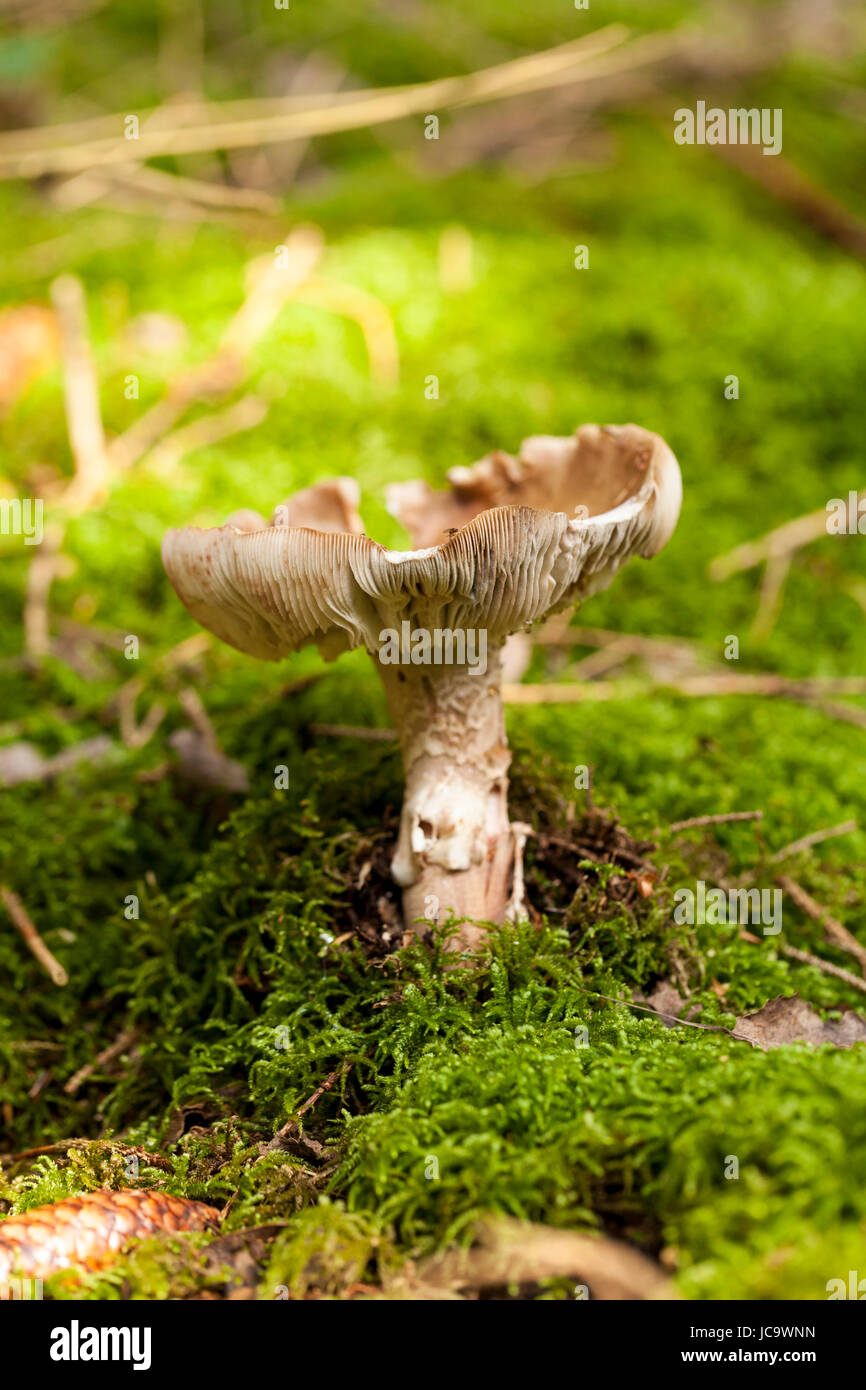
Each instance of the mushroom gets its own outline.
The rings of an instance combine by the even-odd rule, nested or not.
[[[390,869],[402,890],[406,926],[452,914],[468,922],[455,941],[471,945],[484,933],[477,923],[501,922],[520,913],[511,893],[519,828],[508,823],[507,796],[509,762],[501,690],[502,649],[507,637],[602,590],[631,555],[652,556],[666,544],[675,527],[681,503],[681,477],[675,456],[659,436],[634,425],[601,428],[587,424],[570,437],[536,436],[524,441],[517,458],[498,450],[472,466],[450,470],[450,491],[436,492],[420,480],[392,486],[387,493],[388,510],[410,533],[413,550],[389,550],[366,536],[357,511],[360,490],[352,478],[340,478],[305,489],[277,508],[269,525],[257,513],[236,513],[222,528],[171,530],[163,542],[164,567],[180,599],[198,622],[239,651],[276,661],[312,642],[327,660],[362,645],[376,661],[401,747],[406,782],[399,834]]]

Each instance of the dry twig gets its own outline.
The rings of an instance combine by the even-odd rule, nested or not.
[[[776,881],[806,916],[822,925],[828,941],[852,955],[858,960],[864,975],[866,975],[866,948],[831,914],[811,897],[801,885],[787,875],[779,874]]]
[[[268,412],[268,404],[253,394],[249,394],[222,410],[200,418],[169,433],[155,445],[145,457],[146,464],[153,469],[172,470],[184,455],[219,442],[234,435],[257,427],[265,418]]]
[[[812,832],[782,847],[771,855],[771,862],[777,862],[793,856],[802,850],[809,848],[828,839],[855,832],[858,828],[857,820],[851,819],[837,825],[824,829]]]
[[[630,44],[622,53],[610,56],[611,49],[624,44],[630,33],[623,25],[610,25],[583,38],[471,74],[367,93],[346,93],[343,100],[335,100],[333,93],[323,94],[323,103],[307,97],[300,102],[290,98],[280,105],[248,104],[245,118],[224,120],[218,105],[209,109],[210,119],[186,124],[184,112],[173,112],[174,124],[156,127],[149,116],[135,142],[122,139],[123,116],[114,116],[111,136],[70,142],[70,132],[61,128],[59,136],[50,130],[27,132],[27,139],[0,139],[0,178],[36,178],[48,173],[72,173],[98,166],[136,162],[167,154],[178,155],[219,149],[227,150],[302,139],[371,126],[453,106],[468,105],[546,89],[655,63],[675,50],[681,43],[681,36],[649,35]]]
[[[714,559],[708,567],[709,577],[716,581],[723,581],[735,573],[746,570],[771,559],[780,559],[827,534],[828,513],[825,507],[789,521],[753,541],[747,542]],[[859,495],[860,499],[866,498],[866,488]]]
[[[93,1061],[83,1065],[64,1085],[64,1092],[68,1095],[75,1095],[86,1080],[91,1076],[93,1072],[109,1064],[130,1048],[138,1036],[140,1030],[136,1028],[130,1028],[125,1030],[109,1045],[100,1052]]]
[[[387,308],[379,299],[357,286],[311,277],[295,292],[297,301],[347,317],[357,323],[363,334],[369,359],[371,375],[374,380],[390,386],[396,385],[399,379],[399,351],[392,318]]]
[[[162,398],[142,414],[130,428],[112,442],[109,452],[112,463],[121,468],[128,468],[145,454],[176,425],[188,408],[196,401],[213,396],[225,396],[236,388],[246,373],[248,357],[254,345],[273,323],[282,308],[311,273],[322,252],[322,236],[315,227],[303,226],[294,229],[285,242],[285,258],[275,256],[257,277],[240,307],[225,329],[216,353],[207,361],[180,374],[169,386]]]
[[[83,287],[76,277],[64,274],[52,284],[52,299],[59,326],[66,420],[75,471],[58,501],[62,517],[45,527],[42,543],[30,563],[23,619],[26,651],[30,660],[40,660],[50,649],[49,599],[51,587],[63,564],[60,555],[68,520],[84,511],[103,495],[108,483],[108,465],[95,371],[90,350],[86,305]]]
[[[718,813],[698,816],[670,824],[668,830],[673,831],[702,827],[714,824],[749,821],[760,821],[763,817],[763,810],[755,810],[740,812]]]
[[[826,961],[812,954],[782,943],[779,948],[782,954],[801,963],[809,965],[825,974],[838,979],[860,991],[866,993],[866,980],[860,978],[843,968]]]
[[[0,883],[0,897],[13,924],[21,935],[31,953],[50,977],[55,985],[65,986],[69,979],[67,972],[45,945],[18,895],[4,885]]]

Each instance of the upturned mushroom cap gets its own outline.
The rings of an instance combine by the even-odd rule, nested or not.
[[[524,442],[517,457],[495,451],[470,468],[454,468],[449,475],[451,492],[434,492],[424,483],[405,483],[389,489],[389,510],[406,526],[417,549],[404,552],[387,549],[364,535],[356,510],[357,486],[353,479],[340,479],[304,490],[276,509],[270,525],[253,513],[236,514],[235,523],[209,529],[191,527],[167,532],[162,549],[164,566],[180,599],[200,624],[237,649],[260,658],[277,660],[313,643],[328,660],[355,646],[378,651],[381,632],[408,620],[413,627],[486,630],[490,644],[604,588],[631,555],[651,556],[663,547],[675,528],[681,501],[681,478],[674,454],[659,436],[633,425],[618,427],[583,426],[571,437],[536,436]]]

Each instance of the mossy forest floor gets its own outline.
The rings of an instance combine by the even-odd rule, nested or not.
[[[635,421],[662,433],[682,462],[685,505],[672,543],[655,561],[633,564],[577,618],[593,627],[686,639],[727,669],[799,676],[863,675],[866,538],[826,537],[797,555],[771,635],[751,638],[759,572],[711,583],[711,558],[862,483],[862,365],[866,351],[863,266],[812,233],[707,150],[674,146],[668,117],[636,111],[610,117],[611,158],[530,184],[496,163],[429,178],[400,146],[361,132],[323,146],[319,172],[292,191],[280,229],[175,223],[92,208],[61,216],[33,186],[0,184],[1,289],[7,303],[45,302],[54,273],[74,271],[87,291],[107,431],[126,429],[184,363],[203,360],[243,295],[243,267],[301,217],[318,223],[328,241],[322,272],[370,291],[393,315],[400,352],[400,386],[375,385],[357,326],[310,306],[290,305],[258,348],[250,382],[270,403],[260,428],[166,464],[146,459],[68,530],[70,565],[51,593],[54,630],[68,639],[33,672],[20,662],[22,595],[31,554],[14,538],[0,539],[0,738],[35,742],[46,756],[102,732],[114,741],[107,761],[0,793],[0,879],[19,895],[70,980],[54,986],[3,917],[0,933],[0,1082],[4,1155],[56,1146],[2,1166],[0,1210],[14,1212],[99,1185],[147,1184],[226,1206],[225,1231],[272,1228],[219,1260],[201,1255],[202,1237],[148,1245],[73,1288],[89,1297],[224,1295],[235,1279],[273,1296],[373,1296],[385,1273],[461,1240],[490,1212],[615,1235],[660,1260],[685,1298],[825,1298],[827,1281],[865,1267],[866,1069],[863,1047],[755,1049],[723,1032],[673,1027],[627,1003],[665,979],[690,990],[696,1021],[724,1026],[776,996],[798,993],[823,1013],[866,1005],[857,989],[782,954],[784,943],[856,971],[856,964],[788,900],[782,933],[746,940],[737,925],[676,926],[673,891],[722,876],[770,889],[781,866],[866,943],[866,833],[861,829],[774,865],[772,852],[811,831],[866,817],[866,729],[801,702],[738,696],[687,698],[639,684],[608,701],[510,707],[514,813],[566,838],[585,823],[586,792],[574,789],[575,766],[592,766],[594,804],[616,818],[664,877],[646,898],[608,870],[572,869],[530,840],[527,884],[539,921],[491,933],[489,950],[464,969],[444,969],[441,943],[371,940],[389,920],[387,883],[379,875],[402,789],[395,746],[315,733],[315,725],[388,723],[377,675],[363,652],[327,667],[310,651],[274,668],[214,645],[179,668],[160,659],[197,630],[163,576],[158,543],[169,524],[215,524],[241,505],[263,509],[323,475],[357,476],[368,533],[389,544],[402,538],[383,508],[384,483],[417,476],[442,484],[446,469],[536,432],[569,433],[580,421]],[[785,150],[863,215],[864,128],[845,121],[804,56],[754,82],[749,104],[785,108]],[[295,44],[325,43],[367,82],[405,82],[461,67],[457,57],[408,31],[388,49],[370,16],[344,37],[329,3],[296,14]],[[49,371],[0,422],[3,474],[22,496],[70,465],[58,369]],[[226,753],[246,766],[252,789],[242,796],[190,786],[172,770],[171,734],[188,723],[179,692],[198,690]],[[88,20],[93,43],[65,51],[69,89],[87,83],[108,110],[153,99],[146,78],[121,99],[104,78],[123,5]],[[559,5],[510,11],[476,5],[473,23],[514,51],[564,40]],[[174,356],[143,358],[124,344],[129,320],[151,310],[181,317],[191,334]],[[160,699],[168,714],[144,748],[127,748],[118,735],[118,691],[139,676],[138,717]],[[437,270],[441,234],[456,222],[471,235],[474,279],[460,294],[442,287]],[[687,816],[753,809],[764,820],[671,832]],[[121,1055],[66,1084],[127,1031]],[[561,678],[539,646],[526,679]],[[590,269],[573,269],[575,243],[590,245]],[[674,22],[686,9],[666,4],[652,23]],[[141,399],[125,399],[128,373],[140,375]],[[554,1282],[525,1296],[572,1297]],[[274,790],[275,766],[289,768],[289,789]],[[739,661],[722,659],[730,635],[739,637]],[[136,662],[121,651],[127,634],[141,643]],[[730,373],[739,376],[739,400],[723,394]],[[262,1151],[288,1125],[282,1149]],[[81,629],[112,638],[94,647]]]

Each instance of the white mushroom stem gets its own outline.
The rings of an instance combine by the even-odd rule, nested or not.
[[[501,690],[501,647],[489,649],[485,671],[462,666],[379,665],[391,714],[401,744],[406,784],[398,841],[392,864],[393,878],[402,888],[406,927],[423,931],[419,918],[430,922],[443,921],[450,914],[473,921],[504,922],[510,898],[514,842],[507,809],[508,770],[511,758],[506,739]],[[470,944],[484,935],[483,930],[470,925],[461,932],[460,944]]]

